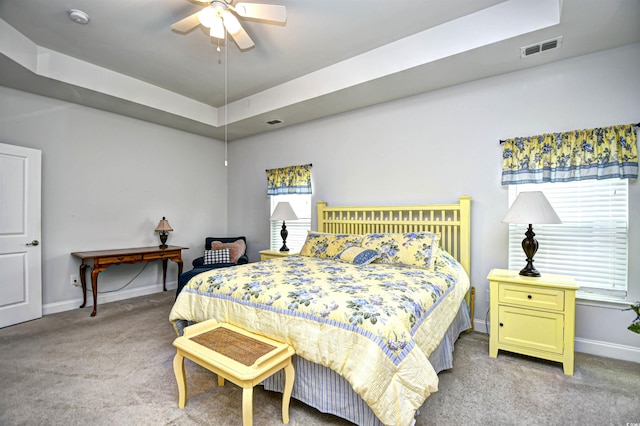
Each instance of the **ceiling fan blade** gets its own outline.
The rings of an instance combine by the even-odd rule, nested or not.
[[[237,33],[231,35],[234,40],[240,49],[243,50],[253,47],[255,45],[253,41],[244,29],[245,28],[241,28]]]
[[[241,17],[252,18],[280,22],[286,22],[286,9],[284,6],[253,3],[238,2],[233,8]]]
[[[200,22],[198,18],[198,13],[195,13],[173,24],[171,28],[179,32],[187,32],[198,26]]]

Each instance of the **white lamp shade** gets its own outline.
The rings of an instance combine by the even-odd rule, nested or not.
[[[289,202],[279,202],[273,212],[270,219],[271,221],[282,220],[284,221],[289,220],[296,220],[298,219],[294,211]]]
[[[547,199],[541,191],[532,191],[528,192],[521,192],[511,206],[502,221],[504,223],[527,224],[560,224],[562,222]]]

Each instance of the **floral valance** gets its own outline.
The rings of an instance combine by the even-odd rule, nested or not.
[[[267,174],[267,195],[296,194],[312,194],[311,181],[311,164],[306,165],[292,166],[281,168],[266,170]]]
[[[531,183],[576,181],[589,179],[638,178],[638,151],[635,124],[606,127],[509,139],[503,142],[502,173],[502,185]]]

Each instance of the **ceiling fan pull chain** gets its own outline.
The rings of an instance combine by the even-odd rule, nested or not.
[[[227,116],[228,102],[228,49],[225,49],[224,53],[225,57],[224,64],[224,84],[225,92],[224,94],[225,100],[224,121],[225,119],[224,128],[224,166],[227,167],[228,165],[228,150],[227,152],[228,138],[227,126],[228,120]]]

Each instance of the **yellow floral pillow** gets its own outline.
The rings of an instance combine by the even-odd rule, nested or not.
[[[396,264],[425,268],[428,269],[433,269],[437,255],[440,235],[428,232],[412,232],[410,233],[368,234],[364,236],[361,246],[368,249],[372,249],[378,251],[382,257],[375,262],[379,263]]]
[[[307,237],[300,253],[302,256],[322,258],[332,258],[350,246],[359,246],[363,236],[354,234],[333,234],[308,231]]]

